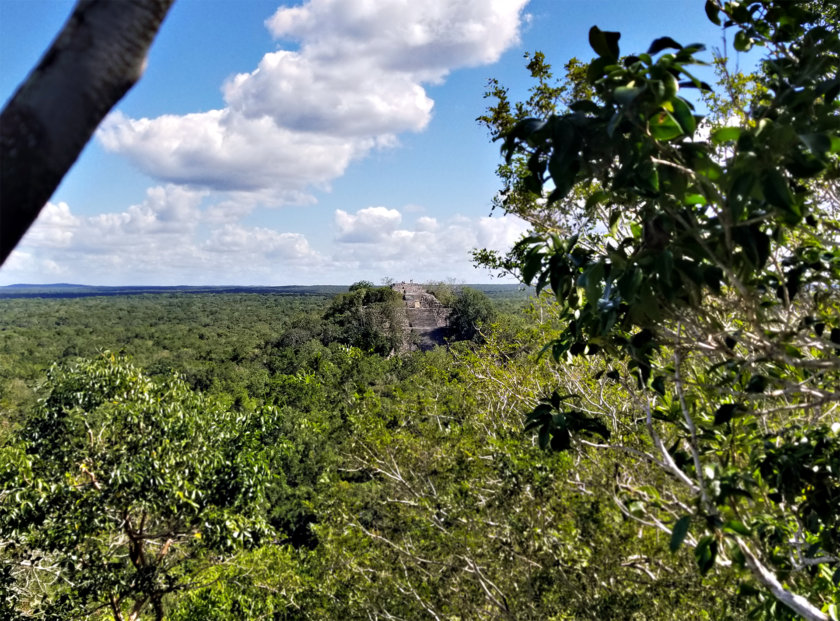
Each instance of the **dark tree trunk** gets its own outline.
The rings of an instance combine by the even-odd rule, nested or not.
[[[35,219],[105,116],[142,75],[149,47],[174,0],[79,0],[70,18],[40,62],[16,92],[0,115],[0,265],[4,261]]]

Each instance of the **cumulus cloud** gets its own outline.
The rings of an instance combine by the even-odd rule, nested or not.
[[[295,262],[308,261],[316,256],[305,236],[295,233],[282,233],[275,230],[261,227],[247,228],[237,225],[228,224],[221,229],[214,231],[210,238],[204,245],[205,250],[216,253],[234,253],[241,256],[257,254],[265,257]]]
[[[89,244],[98,245],[106,241],[110,245],[132,245],[143,242],[143,237],[159,234],[182,235],[188,233],[194,229],[199,219],[199,205],[207,192],[190,190],[173,185],[150,187],[145,200],[139,204],[131,206],[123,212],[101,214],[87,218],[86,226],[79,231]]]
[[[56,203],[48,202],[41,211],[38,220],[39,226],[33,228],[27,235],[27,239],[31,245],[39,247],[66,247],[72,242],[75,230],[79,223],[79,219],[72,214],[67,203],[63,202]]]
[[[415,226],[415,230],[422,232],[432,232],[438,229],[439,225],[436,218],[423,216],[417,219]]]
[[[354,215],[341,210],[335,210],[335,223],[338,230],[336,241],[346,243],[378,243],[394,233],[402,220],[402,216],[397,210],[384,207],[370,207],[360,210]]]
[[[150,188],[144,200],[120,212],[87,216],[75,215],[66,203],[49,204],[21,244],[8,259],[0,275],[0,283],[29,282],[76,282],[88,284],[346,284],[364,278],[375,281],[387,275],[400,279],[431,280],[454,278],[469,283],[487,279],[487,274],[473,269],[469,253],[473,248],[509,249],[528,228],[527,223],[513,216],[475,218],[457,215],[441,219],[383,206],[371,206],[354,211],[336,210],[333,215],[334,238],[316,248],[304,234],[262,226],[247,226],[237,221],[221,221],[208,217],[216,206],[211,195],[170,185]]]
[[[180,116],[166,115],[152,119],[131,119],[118,112],[111,114],[97,133],[105,149],[128,156],[143,172],[166,182],[224,191],[269,192],[274,203],[298,201],[309,187],[327,187],[330,181],[342,175],[351,162],[376,148],[394,145],[398,133],[422,130],[430,122],[433,103],[423,85],[442,81],[453,69],[493,62],[516,41],[526,0],[377,0],[310,0],[297,7],[281,6],[265,24],[276,38],[299,41],[296,51],[282,49],[266,54],[255,70],[234,76],[223,85],[225,108]]]
[[[310,55],[330,60],[345,58],[369,59],[372,64],[383,70],[409,74],[422,81],[437,81],[456,67],[492,63],[517,39],[521,12],[528,0],[428,0],[421,2],[410,0],[381,0],[374,2],[367,0],[311,0],[301,7],[282,7],[266,22],[274,37],[285,37],[301,41]]]
[[[240,74],[226,84],[224,94],[231,111],[249,119],[271,118],[278,126],[293,128],[311,138],[313,134],[324,134],[352,142],[352,138],[380,137],[387,140],[390,135],[406,131],[419,131],[428,123],[434,103],[410,74],[383,71],[374,73],[370,63],[360,60],[330,63],[294,52],[279,51],[265,56],[256,70],[249,74]]]
[[[170,115],[152,119],[131,120],[117,111],[105,119],[97,134],[105,149],[127,154],[140,169],[151,176],[168,182],[223,191],[271,191],[265,198],[276,204],[300,200],[304,189],[314,185],[325,186],[328,182],[342,174],[352,159],[369,151],[376,144],[373,139],[349,141],[325,134],[309,135],[278,126],[268,117],[249,119],[225,109],[179,117]]]
[[[263,284],[288,280],[299,283],[311,282],[323,263],[322,257],[312,248],[304,235],[261,227],[247,227],[232,222],[220,223],[204,216],[210,210],[201,205],[208,193],[171,185],[149,188],[145,200],[122,211],[88,216],[74,215],[66,203],[48,204],[21,244],[4,264],[1,277],[4,284],[19,282],[54,282],[58,280],[91,284]]]
[[[337,246],[333,261],[364,275],[385,272],[397,278],[436,279],[453,277],[467,280],[476,279],[476,273],[471,266],[470,253],[475,247],[507,251],[530,228],[526,222],[514,216],[470,218],[462,216],[454,216],[442,222],[430,217],[419,217],[409,225],[404,225],[402,215],[398,210],[381,207],[368,207],[353,214],[337,209],[333,218],[337,232],[335,239]]]
[[[68,268],[49,258],[42,257],[19,249],[16,249],[11,252],[3,266],[4,272],[12,274],[24,274],[27,276],[19,281],[38,283],[42,282],[42,278],[53,279],[59,278],[71,271]]]

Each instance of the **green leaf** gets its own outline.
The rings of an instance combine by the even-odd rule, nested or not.
[[[610,213],[609,220],[609,224],[608,222],[610,233],[613,235],[615,235],[617,231],[617,226],[619,221],[621,217],[621,213],[618,209]]]
[[[669,545],[671,552],[676,552],[680,547],[684,541],[689,529],[690,524],[692,519],[690,515],[685,515],[676,522],[672,530],[672,533]]]
[[[728,202],[733,219],[737,222],[742,218],[747,203],[751,198],[753,189],[757,181],[755,173],[748,171],[734,177],[732,181],[728,197]]]
[[[715,1],[711,0],[707,0],[705,4],[705,11],[708,18],[711,22],[720,27],[721,23],[719,16],[719,7]]]
[[[635,516],[639,517],[644,514],[645,505],[642,501],[637,500],[629,502],[627,506],[630,513]]]
[[[818,96],[824,95],[826,103],[832,103],[840,92],[840,78],[834,78],[821,82],[817,88],[815,94]]]
[[[746,392],[753,393],[763,393],[767,386],[768,382],[767,378],[762,375],[753,375],[750,379],[746,387]]]
[[[564,429],[559,430],[555,430],[552,435],[550,446],[553,451],[562,452],[571,448],[571,437],[568,431]]]
[[[714,425],[721,425],[730,421],[740,405],[731,403],[721,405],[716,411],[714,417]]]
[[[525,140],[545,125],[545,120],[534,118],[526,118],[521,120],[505,135],[505,139],[501,149],[502,153],[505,157],[508,164],[511,161],[518,148],[519,143]]]
[[[820,158],[824,158],[832,149],[832,141],[830,135],[823,133],[800,134],[799,137],[803,144],[815,155]]]
[[[618,60],[619,56],[619,47],[618,42],[621,36],[620,32],[601,31],[597,26],[593,26],[590,30],[589,35],[589,43],[593,50],[601,57],[614,62]]]
[[[749,528],[746,527],[742,522],[734,520],[730,520],[723,524],[723,529],[738,534],[745,536],[749,536],[752,534]]]
[[[698,543],[694,552],[701,575],[705,575],[714,565],[718,550],[718,545],[716,540],[711,536],[704,536]]]
[[[611,118],[607,126],[606,130],[609,137],[612,138],[623,116],[622,111],[616,111]]]
[[[524,263],[521,269],[521,275],[524,282],[530,285],[535,276],[540,270],[542,266],[544,256],[542,252],[538,250],[532,250],[527,255]]]
[[[644,91],[644,87],[638,87],[620,86],[613,91],[613,97],[616,102],[623,106],[627,106],[639,95]]]
[[[689,135],[693,134],[696,128],[696,120],[688,103],[679,97],[672,100],[672,104],[674,108],[674,116],[685,134]]]
[[[579,161],[574,157],[567,157],[566,151],[558,148],[554,149],[548,163],[548,168],[551,178],[555,185],[555,189],[552,193],[551,201],[560,200],[566,197],[573,187],[576,181],[576,176],[580,166]]]
[[[604,264],[600,262],[594,264],[586,270],[585,274],[586,278],[585,282],[585,286],[587,301],[593,308],[596,307],[598,300],[601,296],[602,286],[602,281],[604,273]]]
[[[657,140],[665,141],[670,140],[683,134],[683,129],[671,113],[665,110],[661,110],[650,117],[648,123],[651,136]]]
[[[604,423],[596,418],[588,416],[582,412],[576,411],[569,411],[565,413],[568,422],[568,426],[570,430],[580,432],[586,432],[597,435],[607,440],[610,438],[610,431]]]
[[[665,36],[665,37],[658,38],[653,41],[647,52],[649,55],[653,55],[665,49],[675,49],[680,50],[683,46],[670,37]]]
[[[611,60],[601,57],[600,57],[593,60],[589,65],[587,69],[587,80],[592,83],[597,81],[603,77],[607,66],[611,64]]]
[[[651,387],[654,391],[663,396],[665,395],[665,378],[661,375],[657,375],[651,383]]]
[[[734,39],[734,47],[736,51],[742,52],[746,52],[750,50],[753,46],[754,42],[752,38],[745,32],[742,30],[737,32]]]
[[[737,141],[743,130],[739,127],[723,127],[712,130],[711,135],[712,140],[714,143],[719,145],[724,143]]]
[[[767,201],[774,206],[788,211],[795,210],[799,216],[799,208],[795,204],[794,199],[787,182],[778,170],[774,169],[770,169],[763,174],[762,183],[762,190]]]
[[[599,190],[592,193],[587,199],[585,205],[585,209],[588,213],[595,207],[607,201],[610,195],[602,190]]]
[[[548,448],[551,437],[551,433],[549,428],[547,425],[540,428],[538,435],[538,443],[540,448],[544,450]]]

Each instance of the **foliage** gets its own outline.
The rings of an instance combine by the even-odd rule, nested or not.
[[[657,564],[655,539],[638,537],[637,527],[610,502],[614,464],[576,460],[564,454],[546,455],[536,444],[522,439],[519,412],[535,403],[543,387],[560,380],[556,367],[535,361],[547,325],[519,333],[514,343],[490,335],[483,347],[453,347],[453,357],[433,356],[425,368],[398,386],[392,399],[373,391],[360,396],[348,415],[352,430],[345,443],[343,467],[329,477],[332,485],[321,493],[323,517],[316,526],[324,560],[336,569],[330,579],[345,606],[345,618],[392,618],[581,619],[682,618],[688,601],[717,619],[740,618],[737,595],[718,580],[709,581],[719,588],[708,591],[691,569],[689,555],[663,573]]]
[[[668,499],[654,493],[642,475],[633,477],[626,489],[644,509],[636,518],[671,533],[672,549],[690,541],[701,573],[725,566],[743,567],[772,599],[757,595],[764,613],[785,617],[772,598],[810,619],[825,619],[836,614],[840,560],[836,506],[840,499],[838,417],[840,315],[840,231],[836,201],[840,120],[837,22],[824,27],[803,3],[773,2],[711,2],[705,4],[710,20],[735,29],[734,46],[739,52],[762,46],[766,53],[750,107],[740,120],[724,117],[708,128],[683,89],[711,90],[690,72],[703,45],[684,46],[667,37],[656,39],[646,53],[620,57],[619,34],[592,28],[589,37],[597,56],[573,81],[575,92],[587,94],[555,114],[538,99],[550,76],[543,67],[529,105],[541,118],[518,118],[496,90],[497,104],[484,119],[504,142],[502,208],[528,217],[536,229],[506,258],[480,253],[479,260],[516,271],[524,282],[553,291],[564,327],[546,348],[563,365],[577,356],[599,361],[598,382],[618,382],[635,408],[629,418],[609,420],[614,435],[629,428],[639,430],[630,453],[668,473],[682,488]],[[531,418],[544,435],[551,434],[557,414]],[[613,439],[605,448],[628,450]],[[757,593],[748,579],[744,593]],[[547,105],[565,103],[556,95]],[[549,400],[550,411],[562,411]]]
[[[450,305],[450,313],[448,322],[452,340],[480,340],[479,330],[482,326],[486,327],[490,325],[495,315],[494,307],[488,297],[480,291],[467,287],[459,287],[454,295]]]
[[[351,292],[359,290],[372,289],[377,288],[371,281],[362,280],[354,283],[350,285],[349,290]]]
[[[638,511],[616,477],[625,456],[595,452],[580,458],[561,453],[548,455],[520,431],[521,411],[535,407],[546,390],[565,381],[564,392],[587,390],[602,397],[597,407],[618,417],[629,411],[619,387],[591,381],[592,365],[561,369],[537,358],[543,342],[558,335],[557,309],[541,300],[524,316],[502,314],[485,333],[485,344],[466,343],[390,358],[329,341],[329,323],[321,320],[329,301],[312,304],[299,300],[228,295],[98,300],[24,301],[5,317],[9,366],[25,359],[35,344],[81,331],[97,344],[135,329],[147,337],[125,342],[145,360],[158,361],[152,341],[181,354],[171,365],[212,361],[211,372],[234,375],[222,384],[213,373],[207,376],[213,394],[199,398],[209,411],[226,412],[239,422],[266,420],[252,446],[270,474],[256,515],[275,532],[252,549],[219,551],[170,547],[165,559],[178,551],[184,560],[168,574],[190,588],[170,592],[161,599],[166,617],[176,619],[353,619],[416,618],[433,613],[463,618],[584,619],[681,618],[685,609],[699,610],[700,618],[741,619],[746,613],[735,583],[724,576],[699,577],[692,569],[693,555],[681,549],[676,563],[668,558],[667,536],[642,532],[612,499],[619,497]],[[23,554],[41,554],[26,541],[0,552],[5,568],[16,567],[18,601],[7,600],[7,617],[30,612],[29,602],[59,597],[58,586],[48,586],[49,596],[19,571]],[[27,411],[6,447],[20,447],[34,414]],[[671,485],[666,476],[647,465],[644,469],[663,491]],[[156,387],[172,382],[171,376],[157,363]],[[252,332],[238,325],[246,315],[256,322]],[[164,480],[156,494],[171,495],[174,489]],[[155,612],[147,603],[139,616],[153,619]],[[90,616],[112,617],[106,607]],[[161,404],[173,399],[161,389]]]
[[[324,319],[336,325],[339,331],[334,340],[368,351],[385,354],[398,350],[403,339],[403,322],[400,314],[402,303],[399,294],[390,287],[372,287],[363,280],[352,286],[348,293],[337,296],[332,302],[324,315]]]
[[[274,536],[262,516],[270,474],[266,465],[270,446],[260,439],[275,423],[274,411],[266,409],[246,415],[231,412],[195,393],[176,377],[154,382],[125,360],[107,354],[99,358],[49,370],[45,396],[16,439],[2,447],[2,503],[0,507],[0,530],[4,540],[5,596],[26,596],[19,604],[37,618],[63,618],[107,610],[115,619],[134,618],[149,606],[157,619],[163,618],[165,596],[200,584],[202,569],[239,548],[258,546]]]
[[[324,330],[322,318],[327,297],[318,295],[216,294],[166,294],[56,298],[4,299],[0,327],[0,406],[8,423],[19,421],[35,406],[35,389],[53,362],[71,361],[78,357],[93,357],[104,349],[124,351],[152,377],[167,377],[176,371],[194,389],[213,394],[233,404],[239,397],[239,407],[248,407],[248,397],[259,399],[265,389],[268,376],[287,347],[299,347],[313,338],[321,340]]]

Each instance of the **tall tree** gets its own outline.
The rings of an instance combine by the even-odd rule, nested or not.
[[[349,292],[335,297],[324,315],[324,319],[337,328],[336,340],[365,350],[383,354],[399,350],[404,339],[405,326],[404,307],[399,294],[389,286],[377,287],[367,281],[360,281],[351,285]]]
[[[448,322],[451,338],[455,340],[480,340],[481,336],[479,329],[483,326],[488,328],[495,315],[493,304],[485,293],[469,287],[460,287],[452,297]]]
[[[33,222],[107,113],[141,77],[150,45],[174,0],[79,0],[66,24],[46,53],[0,114],[0,265],[5,260]]]
[[[237,549],[258,545],[275,537],[265,518],[266,489],[273,476],[269,469],[271,444],[262,437],[277,425],[277,411],[268,407],[246,415],[226,409],[220,403],[191,391],[179,377],[154,382],[126,361],[107,354],[95,360],[80,361],[50,370],[42,402],[17,435],[0,446],[0,538],[4,544],[0,580],[5,618],[16,618],[15,610],[30,610],[32,617],[46,619],[90,617],[107,610],[115,621],[126,621],[150,614],[156,619],[163,619],[169,594],[200,586],[202,572]]]
[[[667,471],[675,488],[657,489],[637,475],[645,469],[631,466],[619,479],[627,515],[670,533],[672,549],[691,543],[700,571],[739,567],[770,596],[762,605],[775,616],[777,601],[807,619],[826,619],[836,611],[840,573],[840,524],[836,508],[840,502],[840,420],[836,412],[840,379],[840,259],[836,185],[840,147],[839,80],[840,49],[835,21],[811,11],[809,5],[781,1],[723,2],[709,0],[705,10],[712,21],[734,30],[734,46],[739,52],[762,46],[766,52],[751,105],[742,113],[710,127],[685,95],[686,89],[712,90],[690,72],[704,46],[681,44],[666,36],[653,42],[647,52],[621,57],[618,33],[591,28],[588,39],[597,56],[577,77],[579,97],[558,113],[541,113],[538,99],[529,102],[538,116],[500,123],[499,104],[485,119],[504,141],[502,208],[531,215],[535,230],[504,259],[480,253],[481,261],[511,268],[526,282],[554,292],[566,328],[547,348],[559,363],[583,356],[601,366],[593,382],[619,382],[635,409],[628,420],[596,419],[562,387],[533,411],[527,425],[539,431],[541,444],[562,450],[578,445],[626,452],[629,458]]]

